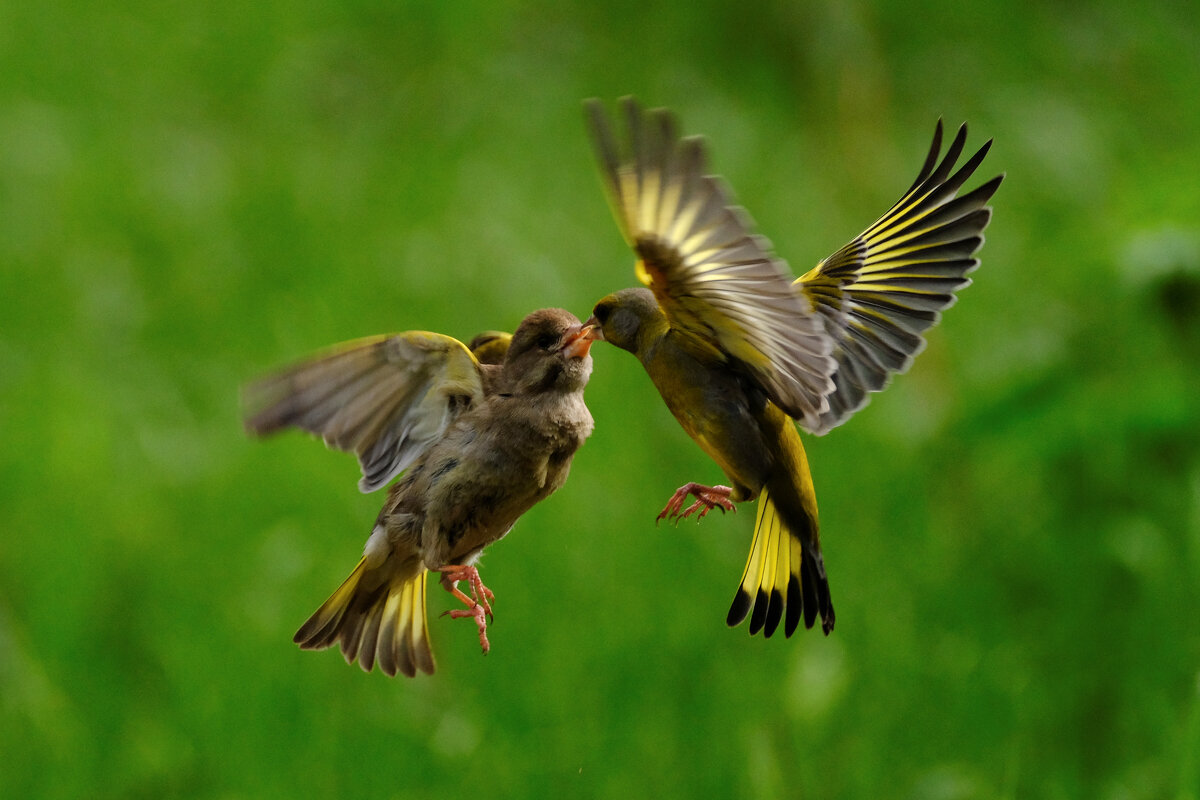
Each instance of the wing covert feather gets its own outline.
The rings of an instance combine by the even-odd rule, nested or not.
[[[318,356],[248,385],[243,393],[246,429],[258,435],[267,435],[292,426],[320,435],[328,446],[357,454],[362,471],[359,488],[366,493],[384,486],[420,456],[442,434],[457,415],[483,398],[483,387],[479,364],[463,344],[446,335],[416,331],[392,335],[372,337],[341,344]]]
[[[939,163],[943,125],[939,119],[929,153],[915,182],[893,207],[858,236],[795,282],[823,318],[837,364],[828,406],[815,426],[805,419],[801,424],[812,433],[823,434],[840,424],[867,403],[870,393],[884,389],[893,374],[904,372],[926,344],[922,334],[939,321],[941,313],[956,301],[956,292],[971,284],[967,275],[980,264],[974,255],[983,243],[983,232],[992,217],[987,204],[1003,179],[1003,174],[958,197],[957,193],[980,165],[991,146],[990,139],[957,172],[953,170],[966,142],[967,126],[963,124]]]
[[[754,224],[719,177],[708,174],[704,141],[696,137],[679,138],[674,117],[664,109],[645,111],[629,97],[619,101],[626,137],[619,140],[600,101],[586,103],[587,117],[602,175],[619,228],[638,257],[636,268],[639,279],[652,290],[671,325],[709,342],[749,371],[775,403],[790,414],[815,425],[828,406],[827,396],[833,389],[831,343],[809,297],[791,288],[791,275],[785,263],[773,255],[769,241],[754,233]]]

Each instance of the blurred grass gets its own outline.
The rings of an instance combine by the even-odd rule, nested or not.
[[[0,5],[0,440],[0,795],[7,797],[441,796],[468,791],[509,797],[1200,798],[1200,380],[1199,19],[1188,3],[994,4],[607,4],[574,10],[550,3],[91,3],[60,2]],[[839,623],[834,635],[763,641],[722,625],[748,542],[750,513],[656,530],[651,518],[677,484],[719,476],[668,415],[633,358],[600,346],[588,398],[598,425],[563,491],[529,513],[485,563],[500,602],[492,654],[480,659],[473,636],[444,620],[433,625],[440,672],[432,680],[390,681],[293,647],[289,636],[352,566],[380,500],[356,494],[354,461],[297,436],[256,444],[240,434],[236,387],[264,369],[340,339],[419,327],[466,337],[553,304],[584,315],[599,296],[633,282],[631,264],[604,205],[579,117],[582,97],[629,94],[679,110],[686,130],[710,136],[716,165],[798,273],[878,216],[912,180],[936,118],[971,121],[971,145],[997,139],[983,172],[1006,171],[979,273],[911,371],[835,434],[809,442]]]

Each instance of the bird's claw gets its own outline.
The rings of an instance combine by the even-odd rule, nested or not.
[[[448,614],[451,619],[467,618],[468,617],[474,618],[477,624],[482,653],[486,655],[490,649],[490,643],[486,634],[487,623],[484,608],[481,604],[477,604],[468,609],[453,609],[443,613],[443,616]]]
[[[730,487],[719,485],[711,487],[692,482],[681,487],[677,490],[657,517],[656,522],[663,520],[664,518],[678,520],[686,518],[693,514],[697,514],[697,520],[704,518],[713,508],[719,508],[723,511],[736,511],[735,505],[729,498],[732,492]],[[684,501],[690,496],[695,496],[696,500],[684,510]]]
[[[495,600],[494,593],[483,584],[476,567],[461,565],[447,565],[437,569],[442,573],[444,587],[466,606],[466,609],[455,609],[444,612],[441,616],[449,615],[453,619],[470,617],[475,619],[479,633],[481,648],[485,655],[490,649],[490,644],[486,635],[488,621],[495,621],[491,603]],[[468,596],[456,587],[459,581],[467,581],[472,594]]]

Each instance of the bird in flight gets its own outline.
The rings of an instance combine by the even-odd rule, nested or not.
[[[322,436],[328,446],[357,454],[362,472],[359,489],[370,493],[395,479],[354,571],[294,635],[302,649],[320,649],[339,644],[345,659],[370,671],[377,662],[386,675],[433,673],[435,665],[428,634],[425,593],[428,573],[437,573],[444,588],[465,605],[449,615],[474,619],[483,652],[491,648],[486,631],[494,595],[482,582],[475,564],[484,548],[506,535],[523,513],[565,484],[573,456],[594,428],[582,395],[593,367],[589,350],[597,331],[562,309],[542,309],[527,316],[513,333],[488,335],[492,348],[477,355],[450,336],[417,331],[350,342],[246,387],[246,430],[261,436],[294,427]],[[457,587],[466,581],[470,595]]]
[[[616,133],[604,106],[595,99],[584,104],[605,190],[621,232],[636,255],[635,274],[643,286],[611,293],[598,302],[588,323],[598,325],[605,340],[637,356],[677,421],[728,477],[729,485],[684,484],[672,496],[658,518],[704,517],[711,509],[734,510],[736,502],[759,500],[751,550],[726,622],[734,627],[750,616],[749,632],[772,636],[782,620],[787,637],[803,622],[810,629],[818,617],[826,635],[834,628],[835,615],[819,539],[817,500],[807,457],[795,423],[810,433],[824,434],[842,423],[911,363],[925,344],[923,336],[967,284],[992,213],[987,204],[1004,177],[998,176],[965,193],[958,193],[988,154],[990,140],[956,169],[968,132],[963,124],[942,156],[943,128],[939,119],[930,150],[914,183],[886,213],[850,242],[795,281],[720,178],[709,174],[705,140],[681,136],[674,115],[663,109],[645,110],[630,97],[619,101],[622,135]]]

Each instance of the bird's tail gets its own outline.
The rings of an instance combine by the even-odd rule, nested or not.
[[[295,634],[294,641],[304,649],[322,649],[338,644],[348,664],[357,660],[363,670],[370,671],[378,660],[381,671],[390,676],[401,673],[412,678],[419,671],[432,675],[435,666],[428,634],[425,594],[427,570],[397,572],[368,567],[365,556],[346,580]]]
[[[785,417],[779,431],[781,444],[776,475],[762,489],[759,497],[753,542],[744,573],[727,618],[727,625],[737,626],[750,614],[750,635],[762,630],[769,638],[783,619],[785,636],[791,637],[802,617],[806,628],[812,628],[819,614],[826,636],[834,628],[835,616],[819,542],[816,500],[807,459],[795,428]]]

